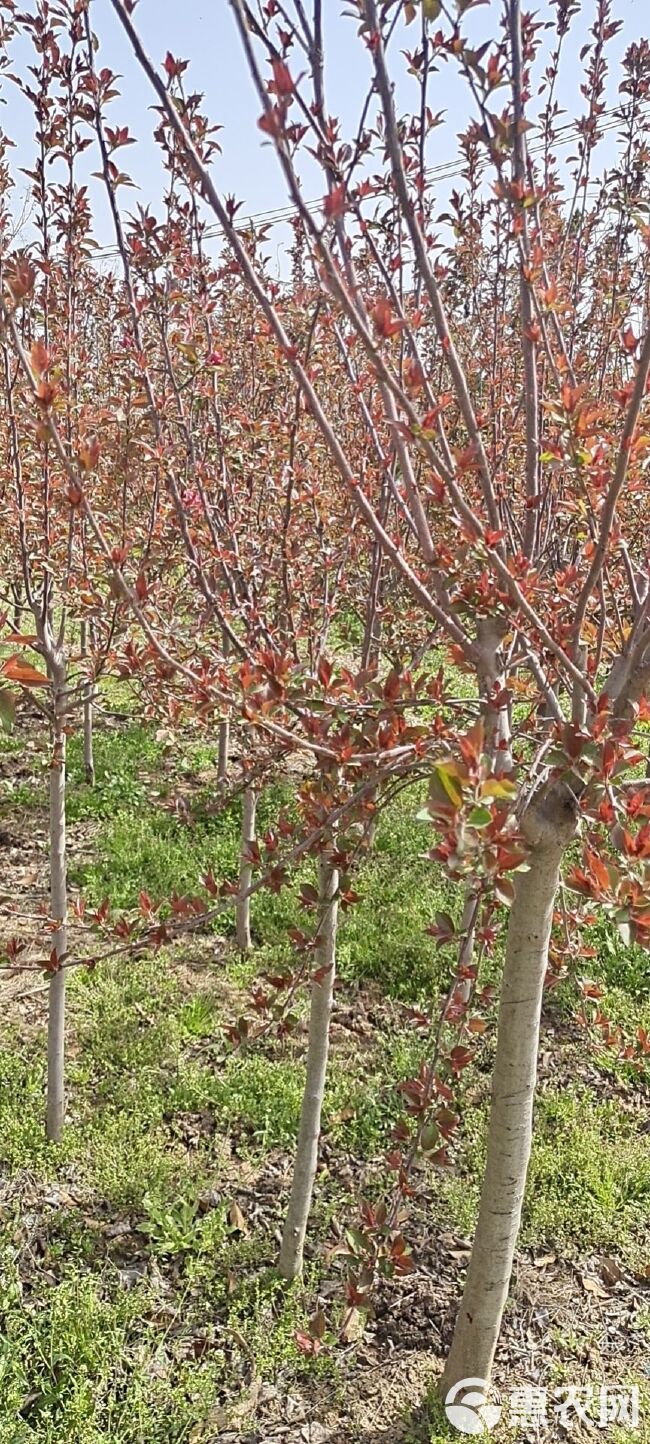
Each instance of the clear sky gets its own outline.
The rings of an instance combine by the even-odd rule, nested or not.
[[[212,120],[222,125],[223,156],[215,163],[215,175],[222,192],[232,192],[243,202],[242,215],[276,209],[286,203],[286,193],[271,150],[255,123],[261,110],[245,65],[228,0],[139,0],[134,16],[152,59],[161,63],[168,48],[176,57],[191,60],[187,86],[205,94],[205,107]],[[162,192],[162,175],[151,133],[155,120],[149,109],[153,99],[132,55],[109,0],[92,0],[92,25],[101,42],[99,60],[120,74],[121,99],[113,103],[110,124],[127,124],[139,143],[120,153],[122,162],[137,183],[139,191],[120,192],[127,209],[137,200],[156,206]],[[344,17],[345,0],[325,0],[328,108],[352,130],[365,95],[369,59],[357,37],[355,21]],[[435,132],[429,161],[449,161],[456,154],[455,135],[466,126],[470,113],[466,89],[448,64],[431,80],[431,108],[447,112],[447,124]],[[612,67],[607,86],[607,105],[615,104],[620,74],[618,63],[627,43],[650,31],[650,0],[613,0],[613,16],[623,21],[623,31],[608,48]],[[597,0],[583,0],[565,59],[559,95],[569,120],[581,111],[579,52],[594,18]],[[12,86],[4,84],[5,104],[0,120],[17,145],[18,164],[25,164],[33,126],[27,106]],[[477,40],[496,31],[501,8],[500,0],[491,0],[475,12],[472,21]],[[112,243],[110,220],[97,182],[93,194],[97,239],[102,245]],[[416,85],[405,76],[398,84],[398,102],[406,110]],[[305,192],[310,198],[322,191],[322,182],[307,173],[304,179]],[[417,46],[418,29],[416,23],[400,37],[399,46]],[[541,20],[553,13],[548,0],[543,0],[535,9]],[[611,139],[602,146],[605,160],[612,145]]]

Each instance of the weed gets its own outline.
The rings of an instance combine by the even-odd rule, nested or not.
[[[0,1239],[0,1444],[184,1444],[219,1437],[225,1403],[241,1394],[254,1358],[257,1377],[279,1380],[286,1391],[306,1372],[325,1372],[333,1388],[337,1376],[327,1349],[316,1360],[302,1354],[296,1341],[321,1290],[324,1246],[347,1213],[354,1169],[381,1181],[386,1148],[403,1106],[397,1085],[416,1072],[427,1043],[386,999],[435,1003],[448,978],[449,958],[434,946],[425,928],[439,907],[458,915],[460,901],[427,859],[428,831],[415,817],[423,795],[419,785],[406,791],[380,816],[374,853],[359,866],[355,882],[361,901],[341,918],[338,1008],[323,1119],[323,1148],[305,1284],[286,1288],[274,1268],[282,1201],[277,1180],[294,1145],[304,1078],[304,1035],[300,1030],[279,1046],[270,1039],[246,1053],[230,1052],[223,1034],[256,973],[294,961],[286,929],[306,924],[297,886],[254,898],[253,929],[260,944],[249,959],[237,957],[219,944],[219,961],[210,962],[211,940],[195,943],[202,965],[200,990],[189,990],[182,946],[130,964],[70,976],[69,1119],[62,1144],[54,1149],[43,1140],[44,1040],[40,1032],[6,1032],[0,1052],[0,1163],[14,1190]],[[108,893],[116,907],[135,907],[143,887],[154,899],[197,888],[200,874],[210,868],[220,880],[237,876],[241,803],[237,798],[216,812],[209,777],[215,749],[191,741],[174,757],[148,729],[131,723],[96,738],[97,787],[85,785],[79,736],[69,742],[70,817],[98,823],[92,860],[72,870],[91,903]],[[632,1110],[576,1087],[540,1091],[522,1231],[522,1246],[552,1246],[566,1253],[605,1248],[633,1265],[647,1258],[650,1209],[650,1145]],[[466,1105],[453,1170],[426,1173],[427,1196],[438,1215],[465,1235],[473,1227],[485,1155],[489,1048],[462,1077]],[[626,1029],[650,1020],[650,997],[644,959],[598,926],[594,970],[605,986],[604,1009]],[[411,1444],[442,1444],[453,1435],[434,1395],[404,1426]],[[289,787],[273,787],[259,801],[259,826],[264,832],[292,802]],[[264,1207],[249,1211],[238,1174],[244,1167],[265,1177]],[[353,1027],[357,997],[381,1010],[380,1024],[360,1038]],[[13,793],[23,806],[45,805],[37,768]],[[189,826],[169,810],[169,798],[180,784],[194,801]],[[613,1444],[650,1444],[647,1433],[617,1430]],[[552,1000],[559,1013],[576,1007],[567,983]],[[232,1198],[241,1199],[246,1230],[232,1225]],[[500,1444],[512,1438],[504,1421],[492,1436]],[[233,926],[229,911],[214,925],[226,935]],[[56,1207],[56,1189],[71,1202]],[[314,876],[308,861],[300,879]]]
[[[569,1251],[610,1248],[632,1263],[638,1262],[648,1241],[650,1209],[650,1139],[639,1135],[634,1118],[615,1101],[596,1102],[590,1093],[576,1089],[557,1093],[550,1090],[538,1095],[533,1144],[523,1211],[521,1241],[524,1246],[555,1245]],[[473,1227],[484,1163],[487,1126],[487,1110],[473,1112],[465,1121],[465,1141],[462,1147],[458,1176],[445,1180],[441,1189],[458,1228],[465,1233]]]
[[[137,1228],[148,1237],[155,1252],[163,1256],[203,1251],[208,1242],[210,1249],[221,1243],[225,1235],[225,1208],[209,1215],[209,1221],[200,1217],[197,1197],[187,1196],[170,1200],[166,1198],[154,1197],[147,1193],[142,1200],[143,1220]]]

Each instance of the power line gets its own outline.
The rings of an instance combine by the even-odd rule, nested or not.
[[[240,232],[261,224],[272,227],[289,222],[296,214],[295,206],[288,205],[271,210],[252,213],[242,218],[236,227]],[[458,166],[459,162],[455,159],[426,168],[425,174],[428,180],[433,181],[462,178],[463,173]],[[553,134],[551,150],[559,146],[565,146],[583,137],[579,122],[568,122]],[[599,137],[616,130],[621,123],[620,111],[613,107],[602,112],[601,120],[611,117],[610,122],[600,126]],[[117,246],[96,247],[93,251],[93,259],[117,257],[119,253]],[[220,225],[206,227],[202,239],[216,239],[221,233]],[[311,213],[318,211],[322,206],[324,200],[320,197],[305,202],[305,208]],[[530,154],[543,153],[545,146],[541,139],[529,146]],[[650,108],[641,112],[642,117],[650,119]]]

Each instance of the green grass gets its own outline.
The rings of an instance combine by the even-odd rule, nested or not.
[[[430,841],[427,826],[414,820],[423,800],[423,788],[413,787],[404,792],[380,818],[373,855],[363,866],[355,885],[361,900],[342,919],[339,944],[339,963],[344,974],[360,981],[375,981],[392,996],[408,1001],[429,1000],[436,996],[449,967],[449,961],[425,931],[438,909],[459,912],[459,891],[442,882],[425,853]]]
[[[214,798],[207,787],[198,788],[192,822],[181,821],[166,805],[176,786],[191,770],[198,777],[214,756],[209,749],[191,749],[185,758],[166,758],[163,747],[142,727],[129,725],[117,734],[98,734],[96,741],[96,787],[84,783],[81,740],[73,737],[69,750],[69,821],[100,820],[90,863],[72,865],[70,876],[92,906],[108,895],[116,908],[135,908],[143,888],[154,900],[166,900],[172,892],[197,892],[201,875],[211,869],[218,881],[237,878],[241,811],[238,798],[218,811],[206,807]],[[457,911],[458,900],[453,890],[442,886],[425,854],[428,841],[427,829],[414,818],[422,799],[421,787],[406,790],[380,818],[374,855],[362,864],[354,881],[360,902],[341,918],[338,964],[343,976],[361,982],[376,981],[394,996],[410,1001],[423,1001],[435,996],[450,963],[425,932],[437,909]],[[287,929],[306,925],[296,884],[275,895],[263,889],[252,901],[252,930],[273,965],[292,958]],[[291,803],[291,788],[279,785],[266,789],[258,807],[258,828],[263,833]],[[41,795],[31,787],[19,796],[23,807],[38,803]],[[232,908],[215,923],[218,931],[233,932]],[[311,864],[304,864],[298,882],[314,877]]]
[[[625,943],[616,927],[609,924],[608,920],[603,917],[586,932],[586,940],[596,951],[594,974],[610,988],[623,990],[633,1004],[650,1000],[650,953],[634,943]]]
[[[3,1411],[0,1434],[3,1444],[21,1444],[38,1440],[48,1444],[97,1444],[108,1439],[124,1444],[178,1444],[186,1439],[208,1438],[211,1416],[215,1416],[223,1391],[225,1353],[214,1330],[193,1331],[191,1316],[172,1318],[154,1281],[145,1280],[126,1291],[112,1271],[99,1280],[72,1271],[55,1286],[45,1287],[36,1312],[32,1309],[13,1312],[7,1322],[0,1358]]]
[[[100,822],[93,841],[92,861],[71,864],[70,878],[93,906],[109,895],[114,908],[135,908],[143,888],[154,900],[166,900],[173,891],[197,892],[201,874],[211,869],[220,882],[237,876],[241,811],[238,799],[215,812],[215,786],[201,783],[202,773],[214,765],[216,748],[193,742],[182,755],[171,754],[149,729],[133,721],[112,732],[97,730],[95,738],[96,785],[91,789],[84,780],[82,739],[77,733],[68,742],[68,822]],[[396,997],[411,1001],[431,1000],[450,964],[424,931],[438,908],[458,912],[457,892],[441,883],[425,854],[429,841],[427,827],[414,819],[424,796],[421,786],[408,789],[380,816],[373,857],[362,864],[354,883],[361,900],[341,919],[338,962],[343,976],[363,982],[376,981]],[[273,963],[292,957],[286,930],[305,925],[304,912],[295,885],[276,896],[264,890],[252,900],[252,930]],[[11,807],[27,809],[46,806],[44,759],[36,756],[37,777],[18,784],[11,794]],[[267,788],[258,806],[258,827],[261,833],[275,822],[281,810],[291,810],[292,792],[288,785]],[[192,822],[181,821],[170,808],[170,798],[188,778],[194,778]],[[217,921],[219,931],[233,932],[232,909]],[[310,863],[301,868],[298,882],[314,877]]]
[[[68,818],[72,822],[96,818],[112,818],[122,810],[136,813],[147,804],[155,781],[163,771],[164,749],[147,730],[138,725],[130,725],[112,733],[97,731],[94,740],[95,788],[88,786],[85,781],[83,759],[83,739],[77,734],[70,739],[68,750]]]
[[[23,745],[21,738],[5,731],[0,726],[0,755],[10,756],[11,755],[17,755],[21,752]]]
[[[522,1219],[521,1244],[534,1249],[553,1246],[570,1255],[595,1249],[612,1250],[634,1267],[643,1263],[650,1245],[650,1135],[639,1132],[637,1117],[616,1100],[597,1101],[589,1090],[576,1087],[559,1092],[549,1089],[537,1095],[534,1136]],[[458,1175],[443,1181],[442,1192],[460,1231],[470,1233],[475,1223],[486,1145],[488,1115],[486,1102],[481,1109],[473,1109],[465,1119]]]
[[[638,1131],[638,1117],[615,1100],[595,1102],[588,1090],[542,1093],[538,1103],[536,1136],[531,1163],[524,1219],[524,1242],[571,1244],[583,1250],[596,1247],[616,1249],[631,1264],[640,1264],[650,1243],[650,1136]]]
[[[296,1103],[286,1113],[285,1087],[264,1102],[261,1079],[244,1084],[239,1059],[231,1060],[225,1076],[197,1067],[190,1054],[204,1035],[213,1004],[199,1008],[160,963],[145,962],[126,976],[110,969],[71,981],[70,1007],[75,1046],[69,1071],[70,1119],[62,1145],[54,1149],[44,1143],[42,1123],[44,1077],[42,1040],[35,1036],[29,1049],[10,1037],[0,1054],[0,1165],[25,1187],[42,1216],[39,1225],[44,1276],[38,1283],[37,1305],[24,1307],[26,1203],[16,1205],[0,1256],[0,1395],[0,1440],[85,1444],[109,1438],[127,1444],[181,1441],[236,1392],[250,1353],[258,1354],[268,1378],[286,1368],[298,1375],[304,1365],[294,1335],[305,1323],[303,1293],[282,1288],[271,1269],[276,1245],[263,1234],[240,1236],[228,1217],[237,1190],[235,1169],[223,1169],[228,1130],[238,1125],[245,1140],[256,1108],[260,1125],[264,1106],[275,1139],[287,1138]],[[186,1138],[180,1123],[193,1121],[192,1107],[208,1118],[203,1136]],[[252,1131],[258,1153],[263,1140]]]
[[[406,790],[380,817],[374,852],[354,877],[359,903],[342,916],[339,943],[341,986],[323,1121],[327,1163],[319,1175],[305,1289],[284,1287],[273,1270],[289,1165],[298,1123],[304,1068],[303,1035],[280,1042],[271,1036],[245,1053],[231,1051],[223,1032],[246,1003],[242,996],[259,970],[278,970],[294,958],[286,929],[306,924],[297,886],[254,898],[255,954],[245,960],[220,948],[210,964],[210,939],[162,951],[159,956],[71,975],[68,1062],[69,1120],[62,1143],[54,1149],[43,1140],[44,1040],[40,1031],[5,1031],[0,1046],[0,1174],[11,1181],[0,1240],[0,1444],[207,1444],[228,1428],[229,1410],[245,1399],[253,1358],[257,1375],[291,1393],[306,1372],[329,1371],[335,1387],[336,1354],[306,1359],[296,1340],[333,1269],[326,1256],[333,1221],[349,1217],[360,1175],[381,1187],[392,1129],[403,1108],[397,1085],[417,1071],[428,1040],[411,1027],[399,1003],[435,1004],[451,963],[425,931],[437,909],[459,912],[461,900],[426,859],[427,828],[415,820],[423,789]],[[72,878],[92,904],[108,893],[115,907],[134,908],[143,887],[155,899],[198,888],[199,875],[210,867],[219,880],[237,876],[240,803],[213,810],[215,748],[193,742],[173,755],[152,732],[131,719],[116,731],[96,733],[96,788],[85,785],[79,737],[69,747],[69,816],[91,839],[91,861],[73,864]],[[650,1135],[639,1130],[635,1103],[649,1079],[602,1059],[603,1097],[587,1086],[545,1087],[537,1099],[535,1140],[524,1209],[521,1245],[574,1258],[600,1250],[615,1254],[631,1267],[645,1266],[650,1244]],[[492,1035],[488,1034],[462,1081],[463,1118],[450,1172],[421,1169],[432,1224],[466,1234],[473,1228],[484,1160]],[[650,1026],[647,957],[596,927],[593,974],[604,982],[606,1011],[623,1027]],[[37,761],[3,808],[44,809],[45,774]],[[412,1442],[452,1437],[434,1400],[412,1418]],[[262,831],[291,805],[291,788],[275,786],[259,802]],[[576,1005],[569,983],[548,1001],[551,1014],[561,1023]],[[170,810],[177,790],[193,803],[189,825]],[[359,1039],[353,1028],[367,1009],[374,1021]],[[224,911],[216,930],[230,933],[233,914]],[[231,1209],[234,1201],[243,1212],[243,1231]],[[633,1444],[618,1430],[613,1444]]]
[[[338,965],[343,976],[360,982],[377,981],[394,996],[413,1001],[434,997],[449,965],[425,930],[439,908],[457,909],[453,891],[442,887],[424,853],[426,842],[423,826],[414,821],[421,790],[411,789],[380,820],[375,856],[362,864],[354,883],[361,900],[341,918]],[[73,879],[95,905],[107,894],[116,907],[135,907],[142,887],[155,899],[167,898],[173,890],[196,892],[201,874],[211,869],[218,880],[237,877],[240,806],[237,800],[215,816],[198,815],[190,827],[163,810],[116,809],[98,839],[93,862],[73,871]],[[252,930],[274,962],[291,957],[287,929],[308,925],[295,884],[277,896],[264,890],[252,899]],[[287,789],[270,788],[260,807],[260,831],[272,823],[287,800]],[[233,931],[232,909],[217,922],[220,931]],[[313,878],[313,869],[309,863],[300,870],[299,882]]]
[[[262,1377],[296,1382],[310,1364],[296,1347],[296,1330],[304,1326],[307,1301],[301,1290],[285,1291],[273,1273],[272,1216],[254,1224],[244,1198],[245,1233],[233,1227],[230,1212],[242,1160],[257,1169],[292,1146],[298,1119],[303,1065],[291,1049],[231,1055],[218,1044],[218,1028],[229,1013],[218,968],[194,994],[164,955],[125,970],[113,966],[71,981],[70,1123],[57,1150],[46,1145],[42,1135],[43,1051],[39,1036],[29,1046],[10,1036],[0,1054],[0,1166],[20,1183],[0,1254],[0,1387],[16,1422],[0,1438],[50,1444],[62,1437],[74,1444],[113,1438],[121,1444],[175,1444],[208,1421],[237,1390],[250,1355]],[[650,1210],[650,1144],[621,1105],[577,1090],[541,1093],[521,1241],[534,1249],[551,1246],[570,1254],[601,1247],[637,1263],[647,1251]],[[421,1045],[408,1030],[395,1029],[363,1051],[332,1059],[323,1134],[341,1157],[378,1158],[399,1110],[395,1084],[413,1071]],[[484,1153],[485,1109],[468,1113],[457,1175],[434,1177],[438,1216],[463,1233],[472,1225]],[[321,1174],[314,1220],[316,1242],[328,1239],[330,1218],[346,1205],[336,1176]],[[28,1265],[28,1301],[36,1281],[38,1306],[24,1308],[24,1218],[38,1207],[41,1263]],[[431,1440],[447,1438],[436,1423]],[[319,1284],[312,1267],[309,1290]]]
[[[139,816],[122,808],[108,820],[93,862],[74,869],[73,878],[90,902],[97,903],[107,894],[116,908],[132,908],[137,906],[140,891],[144,889],[155,900],[164,901],[173,891],[197,893],[201,873],[212,866],[219,878],[232,877],[237,863],[236,837],[232,828],[218,826],[217,820],[207,825],[199,824],[190,830],[171,815],[163,813],[151,815],[143,810]]]

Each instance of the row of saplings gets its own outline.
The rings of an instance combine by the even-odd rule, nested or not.
[[[317,923],[313,943],[313,964],[305,1081],[292,1180],[278,1263],[279,1273],[288,1280],[300,1277],[317,1165],[335,979],[337,927],[339,908],[339,872],[336,862],[336,820],[341,808],[322,826],[318,849]],[[66,971],[72,960],[68,955],[65,835],[66,782],[66,741],[76,721],[64,677],[51,679],[49,708],[52,744],[50,773],[51,913],[55,928],[51,957],[48,1030],[47,1135],[52,1142],[60,1140],[65,1116],[64,1057]],[[481,1309],[483,1255],[474,1250],[467,1283],[475,1304],[473,1317],[463,1310],[444,1379],[445,1390],[460,1379],[472,1377],[488,1378],[496,1344],[494,1299],[487,1297]],[[237,947],[243,952],[251,948],[250,897],[263,883],[263,878],[254,879],[256,810],[259,782],[238,783],[243,795],[239,880],[235,901]],[[97,688],[87,683],[77,691],[83,716],[84,760],[87,782],[94,782],[93,733]],[[224,796],[230,768],[230,721],[225,717],[219,727],[218,780]],[[533,1088],[537,1039],[522,1037],[519,1041],[517,1067],[523,1064]],[[538,886],[537,872],[533,869],[519,880],[518,903],[524,918]],[[513,1126],[516,1110],[511,1108],[512,1117],[492,1116],[492,1129]],[[541,938],[537,966],[545,966],[549,935]],[[483,1194],[482,1210],[492,1212],[489,1176]],[[503,1278],[498,1322],[509,1286],[509,1276]],[[518,1227],[522,1199],[514,1207]],[[487,1229],[500,1227],[494,1214]],[[461,939],[460,962],[467,962]],[[507,996],[502,1001],[502,1014],[508,1010]],[[379,1228],[375,1259],[380,1255]],[[522,980],[514,978],[515,991]],[[82,654],[86,638],[82,632]],[[509,1106],[501,1102],[501,1112]]]

